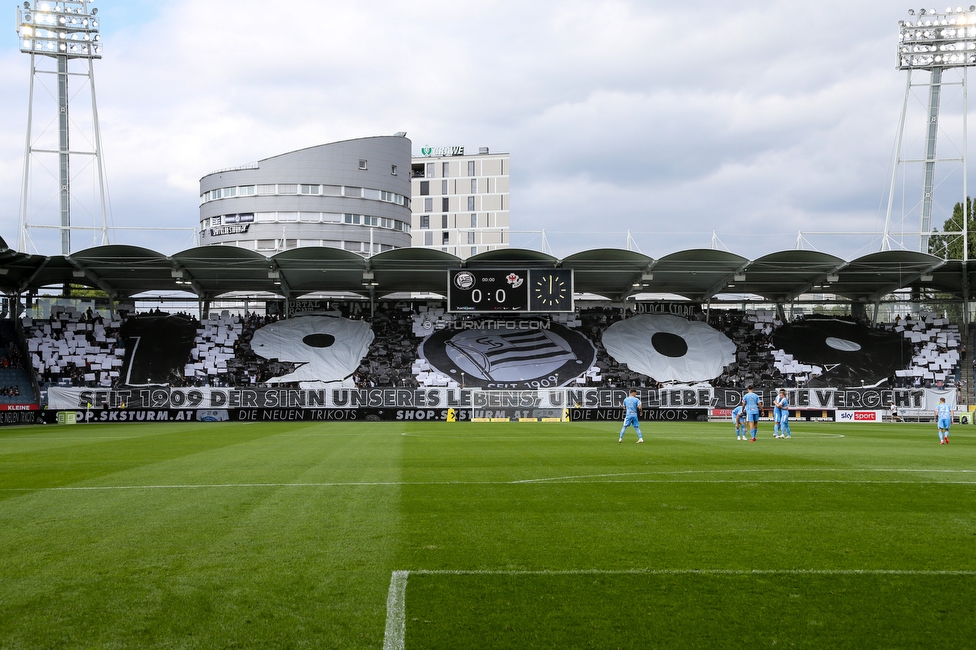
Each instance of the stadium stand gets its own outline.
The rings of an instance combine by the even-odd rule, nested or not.
[[[127,349],[122,330],[131,320],[167,316],[159,312],[129,316],[123,313],[107,318],[67,306],[57,308],[48,319],[23,319],[30,360],[40,383],[90,387],[111,387],[121,384]],[[374,338],[355,373],[344,382],[351,387],[458,387],[458,380],[439,372],[417,352],[421,341],[430,334],[468,316],[448,314],[440,301],[379,301],[372,316],[367,305],[357,301],[328,302],[329,315],[370,320]],[[250,346],[255,332],[279,318],[248,312],[237,316],[226,310],[199,321],[189,314],[176,314],[189,322],[196,332],[188,355],[171,384],[189,386],[263,386],[270,379],[288,374],[301,364],[259,357]],[[784,324],[774,310],[710,310],[708,324],[735,342],[735,359],[711,385],[738,388],[771,383],[787,387],[802,385],[822,375],[824,368],[776,347],[773,336],[785,325],[809,322],[805,316]],[[879,331],[896,332],[912,344],[912,357],[906,368],[895,371],[888,381],[895,387],[952,387],[959,383],[962,346],[959,327],[931,312],[876,326]],[[604,305],[579,308],[576,313],[550,315],[551,320],[586,336],[596,349],[596,363],[572,381],[579,387],[660,387],[655,378],[637,373],[608,354],[601,341],[605,331],[615,323],[635,314]],[[14,381],[2,373],[24,365],[13,342],[17,333],[10,323],[2,330],[5,355],[0,361],[0,404],[4,387],[23,393],[32,386],[28,375]]]
[[[34,392],[28,368],[25,366],[20,338],[14,324],[8,320],[0,320],[0,404],[27,404],[35,402]]]
[[[58,383],[64,385],[96,387],[110,387],[119,383],[121,369],[125,352],[124,344],[119,335],[124,314],[117,315],[106,322],[103,317],[90,311],[82,313],[72,306],[63,306],[58,308],[48,319],[36,320],[25,318],[23,324],[33,367],[41,384]]]

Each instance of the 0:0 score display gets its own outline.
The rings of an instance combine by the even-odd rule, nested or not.
[[[527,312],[560,312],[573,310],[573,277],[571,269],[510,269],[457,269],[448,271],[448,311],[455,313]]]

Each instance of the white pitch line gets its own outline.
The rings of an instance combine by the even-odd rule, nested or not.
[[[91,440],[118,440],[141,439],[149,436],[88,436],[66,437],[48,437],[38,436],[36,437],[8,437],[0,438],[0,442],[19,441],[82,441]]]
[[[962,469],[927,469],[905,468],[761,468],[753,469],[707,470],[687,470],[619,473],[582,475],[516,480],[511,483],[533,483],[563,481],[569,481],[593,478],[607,478],[629,476],[641,476],[668,475],[672,476],[706,474],[734,474],[782,472],[787,473],[814,472],[849,472],[912,473],[976,473],[976,470]]]
[[[387,615],[384,639],[383,650],[403,650],[405,640],[405,593],[409,571],[393,571],[391,579],[387,602]]]
[[[661,576],[691,575],[714,576],[894,576],[929,577],[976,577],[976,570],[909,570],[887,569],[743,569],[630,569],[616,570],[594,569],[548,570],[419,570],[400,570],[392,572],[387,602],[387,614],[383,650],[404,650],[406,629],[405,604],[407,582],[410,575],[449,576],[544,576],[630,575]]]
[[[338,487],[485,486],[613,484],[819,484],[940,485],[976,485],[976,480],[898,480],[810,478],[806,479],[785,478],[781,479],[744,478],[738,479],[653,479],[643,478],[608,480],[586,480],[627,475],[595,475],[591,477],[567,477],[511,481],[375,481],[279,483],[172,484],[97,486],[68,486],[33,488],[25,487],[0,487],[0,492],[60,492],[217,489],[248,488],[325,488]],[[956,470],[931,470],[935,471],[952,472]],[[970,470],[957,470],[962,473]]]
[[[405,571],[395,571],[394,574],[422,575],[446,575],[469,576],[488,575],[511,576],[563,576],[586,575],[724,575],[742,576],[755,575],[811,575],[840,576],[849,575],[934,576],[976,576],[976,570],[847,569],[638,569],[608,569],[529,570],[431,570],[421,569]]]

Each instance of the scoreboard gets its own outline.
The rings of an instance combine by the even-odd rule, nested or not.
[[[448,272],[448,311],[455,313],[493,313],[570,312],[574,311],[573,294],[573,269],[455,269]]]

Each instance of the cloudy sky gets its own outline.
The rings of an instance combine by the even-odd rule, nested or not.
[[[880,248],[878,235],[818,235],[813,232],[882,232],[893,150],[907,77],[894,66],[898,20],[907,18],[907,7],[888,0],[799,2],[763,0],[680,2],[599,0],[518,1],[310,2],[98,0],[106,58],[96,63],[98,101],[114,226],[194,228],[198,217],[198,180],[206,173],[304,147],[344,139],[406,131],[415,148],[461,144],[511,153],[511,219],[514,243],[538,249],[543,228],[556,256],[599,246],[625,247],[629,230],[639,250],[654,257],[685,248],[712,246],[714,230],[721,247],[751,257],[796,246],[798,230],[809,233],[805,246],[851,258]],[[0,234],[12,247],[17,245],[30,58],[20,52],[11,20],[0,54]],[[921,168],[907,165],[898,191],[893,231],[917,231]],[[117,231],[112,240],[172,253],[192,245],[192,233]],[[934,226],[961,196],[959,165],[941,165]],[[939,152],[948,157],[960,106],[958,89],[946,91],[946,133]],[[924,91],[912,101],[905,144],[919,145]],[[59,246],[36,230],[39,253],[60,253]],[[35,122],[48,129],[54,116],[36,106]],[[82,212],[74,222],[92,225],[98,217]],[[91,244],[76,234],[73,249]],[[72,101],[85,105],[87,88]],[[58,219],[49,205],[49,224]]]

